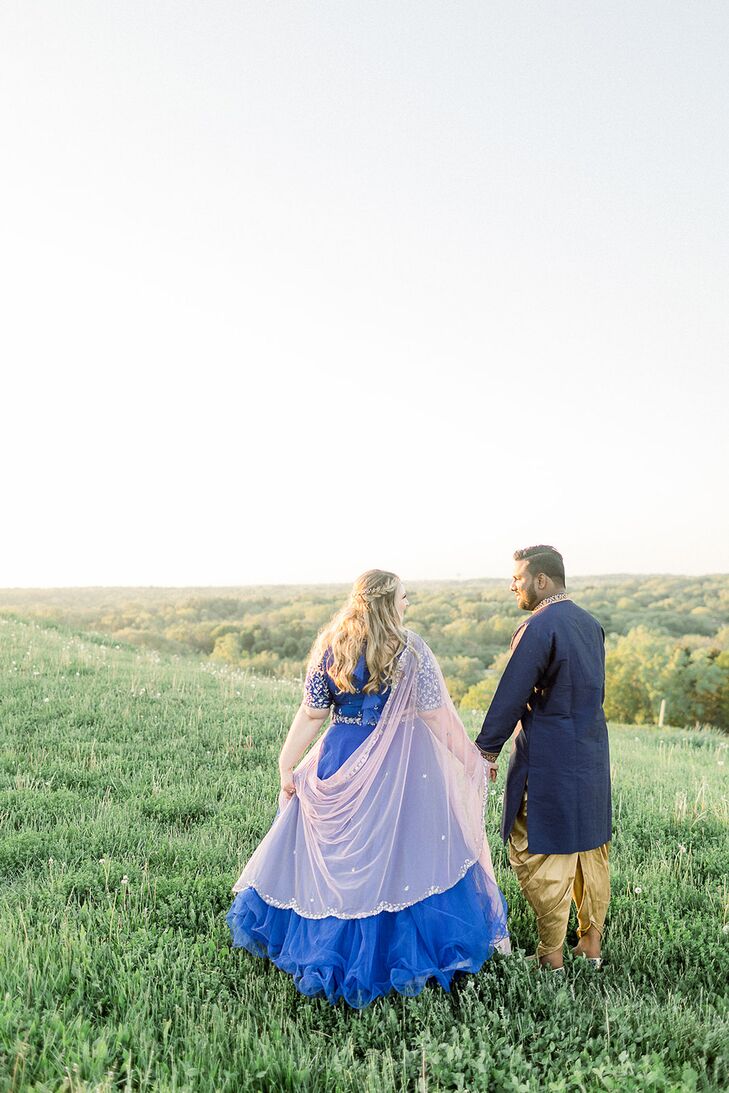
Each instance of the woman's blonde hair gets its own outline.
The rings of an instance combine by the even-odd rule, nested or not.
[[[354,693],[353,672],[364,650],[370,678],[363,689],[365,693],[373,693],[391,685],[396,661],[406,642],[406,635],[396,608],[396,594],[401,581],[394,573],[374,569],[364,573],[355,581],[348,600],[319,634],[312,648],[309,667],[314,668],[320,663],[327,649],[331,648],[331,663],[327,665],[328,673],[340,691]]]

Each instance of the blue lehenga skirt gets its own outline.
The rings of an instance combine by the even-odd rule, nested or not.
[[[508,934],[506,923],[507,905],[500,891],[494,900],[495,883],[476,862],[454,886],[399,911],[384,911],[364,918],[348,919],[329,917],[308,920],[292,910],[269,906],[252,887],[238,893],[227,915],[234,946],[244,948],[257,956],[266,957],[293,977],[297,989],[306,996],[325,996],[332,1004],[343,998],[352,1007],[361,1008],[393,990],[405,995],[418,995],[430,979],[449,991],[455,973],[476,973]],[[323,745],[319,762],[320,777],[332,773],[331,767],[343,761],[349,748],[332,731],[332,748]],[[352,734],[352,745],[359,746],[361,734]]]

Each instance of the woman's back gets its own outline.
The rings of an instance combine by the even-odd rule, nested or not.
[[[377,725],[391,689],[386,686],[373,693],[365,693],[364,689],[370,678],[364,650],[361,654],[352,675],[352,684],[355,688],[354,692],[340,690],[329,673],[332,662],[332,648],[328,648],[318,665],[307,674],[305,686],[305,702],[308,707],[314,709],[331,709],[331,727],[323,743],[320,754],[317,773],[319,778],[329,778],[349,758]]]
[[[356,582],[348,602],[317,639],[307,675],[304,698],[279,756],[282,789],[280,811],[269,833],[254,852],[235,887],[236,898],[228,916],[235,944],[269,957],[292,975],[300,992],[363,1006],[391,989],[414,995],[432,978],[448,989],[455,973],[478,970],[496,946],[508,946],[504,901],[496,883],[483,828],[485,782],[481,756],[467,735],[448,696],[438,665],[424,641],[401,625],[407,598],[400,578],[382,571],[369,571]],[[300,755],[331,713],[332,724],[300,763]]]

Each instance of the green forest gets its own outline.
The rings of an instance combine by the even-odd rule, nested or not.
[[[100,635],[104,641],[180,654],[193,654],[261,674],[282,678],[302,679],[310,646],[316,634],[345,599],[349,588],[339,585],[222,588],[116,588],[0,591],[0,613]],[[571,597],[600,621],[607,635],[607,680],[605,710],[609,719],[625,723],[656,723],[662,699],[666,702],[665,722],[677,726],[708,724],[729,731],[729,575],[690,577],[656,575],[579,578],[568,583]],[[486,710],[507,657],[510,637],[524,616],[516,607],[507,581],[487,579],[468,581],[408,583],[410,604],[405,623],[424,637],[437,655],[454,701],[465,710]]]

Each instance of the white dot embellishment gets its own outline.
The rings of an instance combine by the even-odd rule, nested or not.
[[[427,778],[427,773],[423,773],[422,777],[425,779]]]
[[[409,885],[405,885],[404,887],[404,891],[409,891]]]
[[[446,837],[444,833],[441,837],[441,840],[444,841]]]

